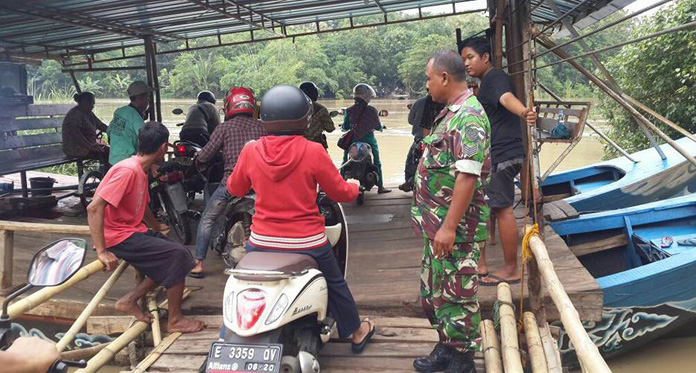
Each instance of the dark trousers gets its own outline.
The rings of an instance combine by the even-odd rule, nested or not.
[[[414,141],[410,148],[406,158],[405,167],[405,181],[412,184],[417,169],[420,158],[418,152],[419,142],[422,138],[414,137]]]
[[[318,248],[308,250],[292,251],[292,253],[303,254],[308,255],[315,259],[327,282],[328,288],[328,303],[329,313],[336,321],[340,338],[346,338],[359,328],[361,321],[358,314],[357,307],[329,243]],[[274,250],[255,247],[249,243],[247,245],[247,252],[254,251],[263,251],[268,252],[281,251],[288,254],[288,250]]]

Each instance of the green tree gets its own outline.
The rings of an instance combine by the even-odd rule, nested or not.
[[[696,31],[680,31],[623,47],[608,63],[608,67],[617,80],[619,85],[626,93],[692,133],[696,131]],[[634,151],[646,148],[650,145],[628,112],[612,101],[604,100],[602,105],[604,113],[611,123],[609,134],[620,145],[629,151]],[[635,22],[631,38],[645,35],[693,21],[696,13],[696,0],[679,0],[674,4],[659,11],[653,16]],[[672,138],[682,137],[676,132],[654,120],[652,121]],[[605,146],[607,154],[613,156],[617,155],[613,148]]]
[[[407,51],[403,61],[398,66],[399,74],[403,82],[410,92],[421,94],[425,93],[425,70],[428,60],[433,54],[439,50],[444,49],[443,46],[447,45],[451,40],[448,36],[440,35],[430,35],[415,43],[415,45]]]

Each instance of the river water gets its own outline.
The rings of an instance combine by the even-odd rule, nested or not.
[[[608,362],[613,372],[621,373],[684,372],[696,372],[696,337],[687,337],[658,340],[642,348]],[[407,121],[408,111],[407,104],[413,100],[376,100],[370,103],[379,110],[387,110],[390,114],[381,120],[388,128],[377,136],[386,184],[395,185],[403,182],[404,168],[406,154],[412,142],[411,128]],[[584,166],[601,161],[604,154],[603,147],[596,135],[588,128],[583,139],[555,170],[566,170]],[[176,116],[170,112],[178,106],[186,111],[194,100],[165,100],[162,105],[163,119],[174,139],[180,130],[175,124],[183,121],[183,116]],[[557,158],[565,148],[566,144],[544,144],[540,156],[540,166],[543,173]],[[107,125],[115,109],[128,103],[124,100],[98,100],[95,112]],[[331,156],[335,163],[339,164],[342,158],[342,150],[335,145],[341,134],[338,130],[328,135]],[[352,100],[326,100],[320,102],[331,110],[352,105]],[[342,116],[334,119],[338,128]]]

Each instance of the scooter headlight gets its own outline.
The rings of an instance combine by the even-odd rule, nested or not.
[[[278,300],[270,313],[265,325],[269,325],[277,321],[283,314],[288,304],[288,297],[283,293]]]
[[[234,310],[233,306],[234,298],[234,292],[230,292],[226,298],[223,307],[223,311],[225,318],[229,323],[233,323],[234,321]]]

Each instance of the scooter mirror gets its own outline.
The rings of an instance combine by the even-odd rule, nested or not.
[[[331,113],[329,113],[332,118],[335,117],[337,117],[339,115],[339,111],[335,110],[331,111],[329,112]]]
[[[182,109],[180,108],[176,108],[172,110],[172,113],[176,115],[180,115],[184,113]]]
[[[86,241],[78,238],[67,238],[52,243],[37,252],[30,265],[27,279],[27,283],[33,286],[54,286],[62,284],[74,275],[83,265],[86,255]]]
[[[381,117],[385,117],[389,115],[389,112],[386,110],[383,110],[379,111],[378,115]]]
[[[407,103],[407,107],[410,111],[411,110],[413,105],[414,104],[410,103],[408,105]]]

